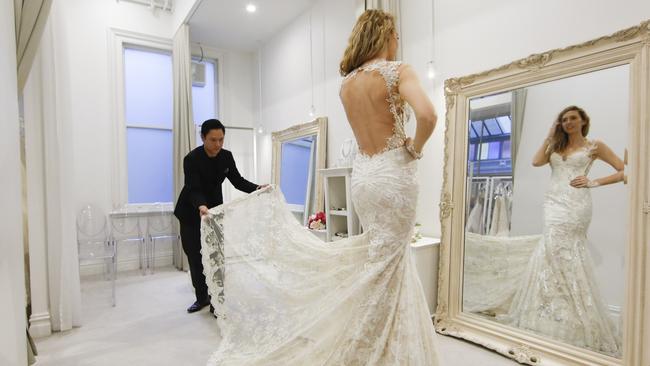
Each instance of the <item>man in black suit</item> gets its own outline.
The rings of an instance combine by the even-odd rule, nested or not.
[[[231,152],[222,148],[225,135],[225,126],[216,119],[211,119],[204,122],[201,127],[201,138],[204,143],[187,154],[183,159],[184,179],[184,186],[178,198],[174,213],[180,223],[180,232],[183,248],[188,258],[193,286],[195,290],[196,301],[186,310],[190,313],[198,311],[209,304],[209,296],[201,258],[201,242],[200,227],[201,217],[208,214],[208,209],[223,203],[222,190],[223,182],[227,177],[234,187],[243,192],[250,193],[261,187],[244,179],[239,173]]]

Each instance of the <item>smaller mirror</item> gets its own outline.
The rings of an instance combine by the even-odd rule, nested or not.
[[[322,179],[317,170],[325,168],[327,118],[321,117],[311,122],[294,126],[284,130],[273,133],[273,183],[279,186],[290,209],[294,214],[299,222],[306,226],[309,215],[323,209]]]

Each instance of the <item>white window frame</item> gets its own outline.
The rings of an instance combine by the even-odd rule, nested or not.
[[[111,116],[114,122],[111,135],[112,147],[111,158],[111,199],[113,208],[124,207],[143,209],[154,209],[154,203],[144,203],[132,204],[128,203],[128,165],[126,136],[125,93],[124,70],[124,58],[123,53],[125,48],[139,48],[149,51],[160,51],[172,53],[172,40],[165,38],[112,28],[108,30],[109,43],[109,72]],[[165,206],[171,210],[172,202],[164,202]]]
[[[224,92],[228,85],[228,83],[224,76],[224,70],[228,67],[227,63],[226,52],[219,49],[195,43],[191,43],[191,54],[193,59],[196,58],[200,59],[203,54],[203,59],[208,59],[216,61],[217,65],[216,106],[217,104],[216,118],[220,120],[225,125],[226,129],[249,129],[253,130],[253,175],[252,179],[256,182],[258,181],[258,161],[257,152],[258,137],[254,125],[246,126],[242,125],[232,126],[230,111],[226,97]],[[202,143],[199,138],[195,143],[194,147],[198,146]]]
[[[193,43],[191,45],[191,52],[192,60],[201,59],[213,61],[216,63],[215,74],[217,81],[215,87],[215,105],[217,106],[215,116],[214,118],[221,120],[224,116],[224,99],[222,87],[223,85],[224,76],[223,72],[224,66],[225,53],[219,49]],[[195,125],[195,129],[200,129],[200,125],[196,125],[201,121],[192,121]],[[201,141],[196,139],[194,148],[201,145]],[[195,135],[198,135],[199,131],[195,131]]]

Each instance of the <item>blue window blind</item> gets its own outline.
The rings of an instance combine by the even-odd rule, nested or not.
[[[126,119],[128,187],[128,203],[138,203],[173,202],[173,184],[172,127],[173,95],[172,62],[171,54],[163,51],[128,48],[124,48],[125,115]]]

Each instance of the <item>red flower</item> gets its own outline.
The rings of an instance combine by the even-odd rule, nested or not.
[[[324,225],[325,225],[326,221],[325,213],[321,211],[314,214],[313,214],[309,217],[308,224],[310,225],[312,222],[319,221]]]

